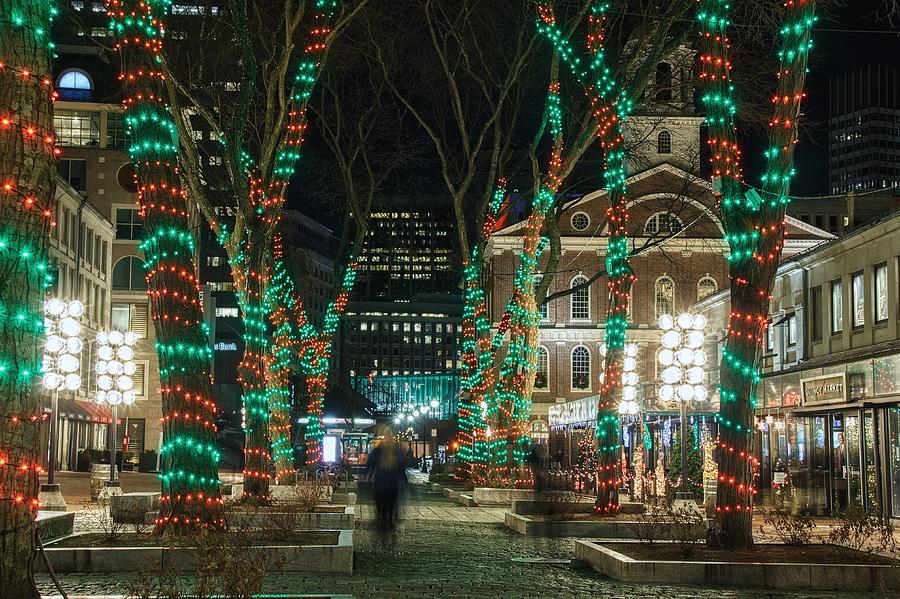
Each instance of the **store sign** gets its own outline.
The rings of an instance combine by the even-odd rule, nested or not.
[[[587,397],[580,399],[571,401],[563,404],[553,405],[549,407],[549,422],[550,426],[558,426],[571,425],[596,420],[597,405],[597,401],[596,397]]]
[[[802,398],[802,402],[804,406],[847,401],[847,377],[846,373],[841,373],[801,380]]]

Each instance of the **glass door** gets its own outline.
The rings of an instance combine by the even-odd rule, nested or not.
[[[832,500],[831,505],[833,511],[844,511],[851,505],[862,506],[862,480],[860,464],[860,419],[858,413],[846,412],[831,413],[831,474],[832,484],[831,488]]]
[[[865,410],[863,414],[862,447],[862,457],[865,506],[866,510],[871,513],[878,513],[880,509],[880,483],[878,479],[878,472],[879,468],[877,452],[878,451],[877,442],[879,436],[876,429],[877,425],[873,410]]]

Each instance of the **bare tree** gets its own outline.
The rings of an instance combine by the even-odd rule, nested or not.
[[[41,350],[44,339],[42,294],[47,282],[47,261],[48,235],[55,194],[56,177],[52,103],[52,41],[49,36],[52,6],[48,3],[13,0],[1,0],[0,5],[0,56],[3,62],[0,68],[0,193],[0,305],[4,306],[0,325],[0,521],[0,588],[5,596],[38,599],[32,573],[34,556],[34,521],[37,514],[39,476],[42,471],[39,426],[43,420],[40,394]]]

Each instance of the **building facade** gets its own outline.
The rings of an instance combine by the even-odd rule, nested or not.
[[[870,65],[829,80],[829,113],[828,126],[829,182],[832,194],[839,194],[857,190],[900,187],[900,79],[897,65]]]
[[[59,48],[56,66],[56,87],[60,99],[55,102],[54,126],[61,154],[58,163],[58,175],[80,196],[88,198],[94,210],[114,227],[114,236],[106,241],[109,249],[105,249],[101,238],[100,253],[108,252],[109,285],[107,296],[108,306],[96,326],[106,330],[133,331],[139,338],[135,354],[137,371],[134,377],[137,400],[134,405],[119,411],[117,446],[127,454],[127,458],[136,462],[145,450],[158,451],[161,441],[161,400],[158,361],[155,346],[155,336],[149,311],[142,251],[139,246],[143,232],[140,210],[136,203],[136,180],[126,148],[126,132],[121,105],[114,100],[114,68],[88,49],[76,46],[67,46]],[[71,227],[65,220],[75,221],[74,213],[63,206],[63,213],[59,215],[61,231]],[[83,255],[89,262],[92,252],[96,254],[96,243],[85,242]],[[90,354],[91,345],[87,344],[82,360],[86,364],[97,359],[95,354]],[[83,386],[96,384],[91,363],[90,374],[83,378]],[[101,441],[95,440],[81,448],[90,449]],[[63,462],[72,469],[76,465],[71,462]],[[101,299],[103,290],[98,288]]]
[[[108,428],[111,421],[111,413],[108,408],[93,404],[93,396],[96,389],[96,376],[93,365],[96,360],[96,345],[94,339],[98,331],[107,329],[111,312],[112,279],[111,248],[115,238],[115,229],[112,222],[61,176],[57,182],[54,221],[57,225],[51,230],[49,250],[50,268],[55,282],[46,296],[67,301],[78,299],[85,305],[85,312],[81,318],[83,347],[80,372],[82,387],[76,391],[59,390],[58,401],[58,440],[56,458],[57,467],[63,469],[76,469],[85,450],[105,450],[108,446]],[[48,448],[49,421],[42,428],[42,447]],[[50,393],[45,391],[43,402],[45,413],[50,413],[52,401]]]
[[[762,362],[763,377],[758,389],[757,428],[754,451],[760,460],[758,496],[763,504],[782,503],[796,511],[822,515],[854,506],[900,519],[900,304],[898,300],[900,255],[900,214],[895,213],[785,261],[779,269],[773,292],[769,331]],[[724,324],[729,308],[727,291],[698,305],[711,319]]]
[[[412,197],[379,198],[370,216],[364,247],[359,258],[359,277],[354,299],[373,301],[408,301],[415,295],[421,293],[445,293],[457,290],[458,278],[453,272],[456,226],[447,198],[435,196],[416,196]]]

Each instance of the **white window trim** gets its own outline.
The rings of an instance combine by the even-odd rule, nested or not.
[[[661,274],[654,282],[653,290],[655,319],[658,320],[661,315],[657,313],[658,308],[657,303],[657,289],[659,282],[663,279],[669,279],[672,283],[672,307],[671,314],[676,317],[676,307],[675,305],[676,301],[677,289],[674,278],[666,273]]]
[[[678,216],[669,212],[659,211],[654,213],[646,220],[642,231],[643,235],[654,235],[659,233],[659,226],[657,223],[657,229],[653,232],[648,232],[647,226],[650,221],[662,215],[665,215],[679,224],[679,231],[684,229],[684,223]],[[667,234],[672,234],[670,229],[664,233]]]
[[[590,349],[586,345],[580,344],[572,348],[569,353],[570,374],[569,378],[570,386],[572,392],[591,392],[592,388],[591,372],[592,368],[592,354]],[[587,372],[588,386],[585,388],[578,388],[574,387],[574,352],[579,348],[584,348],[587,352],[588,362],[587,367]]]
[[[699,297],[701,283],[707,280],[712,281],[714,285],[715,289],[710,295],[713,295],[719,291],[718,283],[716,279],[712,277],[708,273],[703,276],[698,280],[697,285],[697,295],[698,301],[701,301]]]
[[[592,301],[590,285],[586,288],[587,294],[587,308],[588,318],[575,318],[573,315],[573,304],[575,295],[573,292],[569,298],[569,321],[575,323],[591,323]],[[581,278],[589,279],[584,275],[580,273],[571,278],[569,284],[569,289],[571,289],[576,279]]]
[[[550,354],[549,350],[546,346],[542,345],[538,345],[538,353],[540,354],[541,351],[546,352],[547,358],[546,387],[542,388],[533,387],[533,392],[544,393],[550,393],[550,363]],[[537,366],[534,372],[537,373]]]
[[[586,231],[590,228],[591,222],[591,218],[586,212],[582,211],[575,211],[570,218],[570,225],[572,229],[578,232],[582,232]],[[583,215],[587,220],[587,225],[583,229],[579,229],[575,227],[574,222],[575,217],[579,215]]]

